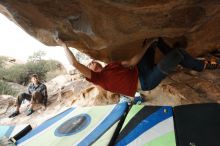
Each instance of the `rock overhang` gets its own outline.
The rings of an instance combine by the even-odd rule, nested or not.
[[[64,1],[42,0],[0,0],[0,12],[7,16],[11,20],[21,27],[28,33],[43,43],[50,46],[55,46],[56,44],[53,39],[56,32],[58,32],[60,38],[64,40],[68,45],[77,49],[91,56],[92,57],[106,62],[118,60],[128,59],[141,50],[142,43],[145,38],[164,37],[171,44],[184,34],[188,41],[188,46],[187,50],[195,57],[220,48],[220,4],[218,0],[214,0],[210,1],[206,0],[153,0],[101,0],[97,1],[87,0],[68,0]]]

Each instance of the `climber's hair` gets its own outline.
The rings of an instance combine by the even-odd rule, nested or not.
[[[89,67],[94,63],[96,63],[99,67],[103,68],[101,64],[97,61],[95,60],[93,60],[86,66]]]

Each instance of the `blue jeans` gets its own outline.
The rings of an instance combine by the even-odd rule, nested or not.
[[[204,62],[196,59],[194,58],[183,49],[179,48],[173,49],[166,44],[161,37],[159,39],[155,48],[155,45],[151,45],[146,52],[143,57],[140,61],[137,66],[138,68],[138,73],[141,84],[141,88],[145,91],[154,89],[178,64],[182,65],[184,67],[194,70],[198,71],[202,71],[204,67]],[[158,64],[155,64],[155,54],[156,48],[159,48],[160,50],[165,56]]]

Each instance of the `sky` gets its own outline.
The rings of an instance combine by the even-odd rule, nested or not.
[[[68,70],[71,67],[65,55],[63,48],[59,47],[50,47],[43,44],[28,34],[24,31],[18,26],[7,18],[4,15],[0,14],[0,56],[7,56],[26,62],[29,56],[30,56],[35,52],[39,51],[40,50],[45,52],[46,54],[45,59],[52,59],[60,61]]]

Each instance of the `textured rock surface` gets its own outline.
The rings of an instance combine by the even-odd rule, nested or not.
[[[61,38],[71,46],[76,48],[84,52],[97,59],[108,61],[121,59],[125,59],[130,57],[141,49],[141,44],[144,38],[149,38],[161,36],[169,38],[170,42],[174,41],[178,36],[185,35],[188,39],[189,45],[188,49],[193,55],[197,56],[220,47],[220,0],[96,0],[67,0],[63,1],[45,0],[0,0],[0,12],[19,25],[28,33],[47,45],[56,45],[52,36],[57,32]]]
[[[184,104],[199,103],[220,102],[220,83],[219,85],[220,78],[219,73],[220,75],[220,70],[211,71],[197,72],[192,71],[183,69],[176,72],[170,75],[163,81],[162,81],[160,85],[153,90],[148,92],[142,92],[145,96],[146,102],[145,104],[156,105],[174,105],[172,106]]]

